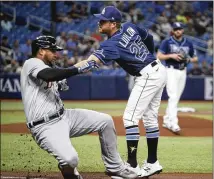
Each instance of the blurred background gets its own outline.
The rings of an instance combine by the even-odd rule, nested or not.
[[[187,2],[179,1],[137,1],[139,2],[130,1],[101,2],[95,1],[64,1],[56,2],[44,1],[25,2],[19,1],[15,2],[3,1],[1,4],[1,11],[0,15],[1,21],[1,50],[0,61],[1,65],[0,70],[0,84],[1,98],[20,98],[19,86],[15,80],[19,79],[19,75],[23,64],[31,55],[31,41],[41,34],[50,34],[55,36],[57,40],[57,44],[65,49],[58,54],[59,58],[58,65],[64,67],[70,66],[88,57],[93,51],[99,47],[99,43],[106,39],[106,36],[99,34],[97,30],[97,19],[93,17],[93,13],[100,13],[104,6],[109,5],[113,5],[120,9],[123,15],[124,21],[130,21],[143,27],[148,28],[154,39],[156,52],[161,42],[165,37],[170,36],[172,23],[177,21],[182,22],[185,26],[185,36],[192,41],[197,52],[199,62],[194,64],[189,64],[187,68],[188,73],[187,86],[181,99],[196,99],[201,100],[208,99],[212,99],[213,53],[213,1],[191,1]],[[116,64],[112,63],[108,66],[101,66],[99,70],[90,73],[73,79],[71,87],[73,96],[70,94],[63,94],[63,99],[127,99],[129,94],[128,82],[129,78],[125,71]],[[78,95],[78,91],[82,84],[86,85],[81,92],[84,96]],[[195,94],[191,97],[193,90]],[[163,97],[165,100],[166,96],[164,93]],[[7,79],[10,79],[8,83]]]

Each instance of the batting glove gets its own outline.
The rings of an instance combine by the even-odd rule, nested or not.
[[[92,61],[87,61],[84,65],[78,68],[79,73],[84,73],[94,69],[96,69],[100,67],[97,65],[95,60],[90,60]]]
[[[60,81],[58,81],[58,90],[62,91],[66,91],[69,90],[69,85],[68,87],[67,81],[68,80],[64,79]]]

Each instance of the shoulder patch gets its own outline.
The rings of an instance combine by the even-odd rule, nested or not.
[[[103,53],[103,49],[99,50],[95,50],[95,53],[102,55],[105,59],[105,55]]]

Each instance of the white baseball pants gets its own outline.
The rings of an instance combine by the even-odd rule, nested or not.
[[[161,98],[164,86],[165,86],[166,82],[166,70],[159,60],[155,60],[159,63],[153,67],[150,65],[148,65],[140,72],[142,76],[138,77],[136,77],[133,89],[132,89],[123,117],[124,122],[124,126],[127,127],[135,125],[138,125],[139,120],[143,119],[144,127],[147,128],[153,128],[158,127],[158,112],[160,105]]]
[[[186,68],[183,70],[174,69],[173,67],[169,67],[171,68],[166,68],[167,74],[167,81],[166,88],[168,96],[168,105],[166,110],[166,114],[164,117],[164,122],[167,123],[174,124],[178,124],[177,111],[177,106],[184,89],[186,81]]]

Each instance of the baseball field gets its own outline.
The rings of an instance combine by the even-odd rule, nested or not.
[[[162,117],[164,114],[167,102],[163,100],[159,112],[160,133],[161,133],[158,150],[159,160],[164,169],[162,174],[149,177],[152,179],[212,179],[212,146],[213,124],[212,119],[213,109],[212,102],[196,101],[186,101],[180,102],[179,107],[191,107],[196,109],[196,112],[179,112],[179,119],[182,132],[180,136],[174,134],[162,127]],[[57,167],[57,161],[45,151],[41,150],[33,140],[25,124],[25,118],[22,101],[16,100],[3,100],[1,103],[1,179],[12,178],[16,179],[43,178],[60,178],[61,176]],[[102,161],[99,140],[97,134],[93,134],[71,139],[71,140],[79,155],[79,164],[78,169],[81,173],[84,179],[105,179],[109,178],[104,173],[105,169]],[[114,120],[118,136],[118,149],[123,159],[126,160],[126,150],[125,131],[123,127],[122,115],[127,101],[64,101],[66,108],[81,108],[90,109],[110,114]],[[138,161],[140,165],[146,159],[147,151],[145,136],[145,132],[143,129],[142,121],[139,121],[141,128],[141,137],[138,150]]]

